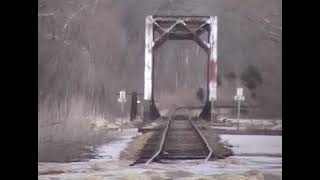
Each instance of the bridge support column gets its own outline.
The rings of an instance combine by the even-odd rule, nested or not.
[[[154,84],[154,75],[153,68],[154,70],[153,61],[153,31],[153,20],[152,16],[147,16],[146,18],[145,39],[145,57],[144,78],[144,108],[143,117],[144,121],[148,121],[157,119],[160,115],[156,106],[154,102],[154,97],[153,99],[154,93],[153,94]]]
[[[204,108],[203,107],[201,114],[200,112],[199,118],[203,119],[207,121],[211,121],[212,120],[214,122],[218,121],[217,120],[217,114],[211,111],[213,111],[217,112],[216,111],[214,108],[215,108],[214,103],[211,102],[213,101],[206,101]],[[213,103],[213,107],[212,106]]]
[[[209,21],[209,31],[208,36],[210,48],[208,61],[207,66],[207,99],[204,107],[199,117],[208,121],[212,120],[216,122],[216,117],[215,113],[213,113],[215,106],[214,108],[214,103],[217,99],[217,18],[215,17],[211,17]],[[210,117],[213,116],[215,117]]]
[[[202,110],[202,111],[199,116],[199,118],[204,119],[208,121],[211,119],[211,102],[207,100],[205,103],[205,105]]]
[[[160,114],[154,102],[155,101],[149,100],[145,100],[144,103],[144,108],[143,117],[144,121],[150,121],[155,120],[160,117]]]

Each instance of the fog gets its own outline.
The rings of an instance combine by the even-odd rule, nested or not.
[[[246,84],[241,80],[242,74],[248,71],[249,66],[256,70],[261,78],[261,82],[254,88],[245,88],[245,94],[249,103],[258,104],[261,108],[261,116],[276,117],[281,117],[282,113],[282,6],[281,0],[176,0],[38,0],[38,102],[39,124],[39,138],[48,137],[51,132],[60,132],[61,137],[69,137],[85,135],[86,131],[73,133],[66,130],[77,127],[87,129],[87,122],[84,117],[98,117],[110,118],[119,116],[120,110],[117,100],[117,92],[122,89],[129,92],[136,91],[143,94],[145,16],[154,14],[161,15],[209,15],[218,17],[218,72],[221,83],[218,87],[218,101],[232,102],[237,86]],[[193,90],[200,87],[205,87],[206,59],[205,53],[193,42],[181,41],[168,41],[163,44],[155,54],[155,87],[156,94],[170,95],[177,90],[176,76],[178,76],[178,87]],[[73,135],[63,135],[65,131]],[[56,130],[51,129],[56,126]]]

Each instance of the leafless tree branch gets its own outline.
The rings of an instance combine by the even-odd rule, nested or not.
[[[264,21],[269,24],[271,23],[268,19],[264,18],[263,19]]]
[[[54,16],[58,10],[55,10],[55,11],[48,13],[39,13],[38,16],[39,17]]]
[[[99,0],[96,0],[94,4],[93,10],[92,14],[95,13],[97,6],[97,5],[99,2]]]
[[[269,34],[277,36],[282,36],[279,34],[275,33],[271,31],[267,33],[269,33]]]
[[[75,17],[83,10],[87,8],[88,6],[89,8],[89,4],[87,4],[83,6],[69,17],[69,18],[66,22],[63,27],[63,31],[64,33],[66,28],[74,18]]]
[[[46,13],[38,14],[38,17],[53,16],[56,14],[52,12],[53,13]]]

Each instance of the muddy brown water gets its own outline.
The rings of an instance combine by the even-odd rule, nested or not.
[[[114,141],[120,140],[120,138],[118,137],[114,137],[110,138],[104,138],[104,141],[98,143],[93,145],[88,143],[78,142],[52,142],[44,143],[40,145],[38,145],[38,162],[57,162],[61,163],[74,162],[79,162],[88,161],[91,159],[97,159],[102,157],[96,153],[98,147]]]
[[[98,158],[97,157],[92,151],[88,149],[87,145],[74,142],[72,143],[60,142],[56,142],[54,143],[47,143],[40,146],[42,147],[38,147],[38,162],[58,162],[62,163],[71,162],[87,161],[90,159]]]

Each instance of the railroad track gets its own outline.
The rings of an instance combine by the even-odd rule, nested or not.
[[[212,154],[212,150],[207,141],[200,131],[193,123],[190,119],[189,114],[187,109],[182,107],[175,109],[168,119],[166,125],[160,133],[155,134],[153,138],[150,138],[150,140],[142,151],[140,157],[135,163],[144,163],[148,164],[155,161],[160,162],[163,160],[194,159],[203,159],[207,161],[211,158]]]

